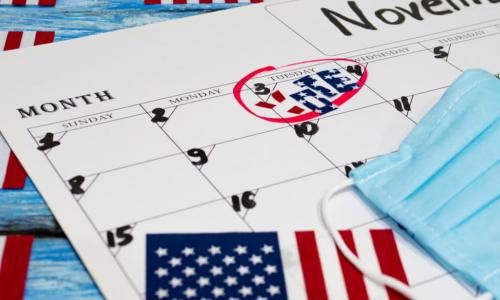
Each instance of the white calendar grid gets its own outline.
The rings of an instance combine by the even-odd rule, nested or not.
[[[81,186],[85,193],[73,196],[104,242],[109,245],[112,238],[114,245],[109,250],[138,293],[144,298],[144,250],[146,233],[189,231],[217,232],[219,223],[236,231],[321,229],[315,203],[326,189],[348,175],[349,171],[374,158],[395,151],[402,140],[440,97],[453,80],[469,67],[482,67],[499,76],[500,61],[486,45],[500,45],[500,24],[472,29],[467,28],[461,33],[480,32],[476,37],[443,43],[459,33],[417,42],[351,57],[365,65],[369,73],[367,84],[357,95],[338,110],[310,121],[319,127],[319,132],[310,136],[298,137],[292,124],[275,124],[260,120],[246,113],[232,97],[232,83],[155,100],[94,115],[43,125],[27,129],[37,144],[50,131],[61,145],[43,152],[70,192],[69,180],[78,175],[86,178]],[[343,216],[339,222],[345,228],[354,229],[387,221],[385,217],[366,210],[352,194],[338,200],[339,209],[361,210],[360,216]],[[113,119],[68,130],[60,130],[60,124],[114,113]],[[255,208],[235,210],[235,199],[239,206],[244,192],[251,192],[257,204]],[[440,280],[454,272],[437,272],[410,284],[416,287]],[[176,99],[211,91],[214,95],[185,103],[172,104]],[[151,123],[156,108],[163,108],[168,121]],[[134,237],[132,243],[121,246],[117,233],[121,230]],[[188,152],[193,149],[203,150],[209,162],[199,165],[194,165],[201,158]],[[348,64],[328,62],[309,66],[317,68],[340,67],[347,70]],[[398,51],[397,55],[374,58],[376,54],[391,50]],[[255,93],[249,84],[242,94]],[[391,75],[397,77],[399,85],[392,85]],[[278,86],[267,81],[266,86],[273,90]],[[374,124],[368,128],[364,124],[366,119]],[[208,216],[213,214],[219,220],[212,220]],[[165,174],[162,178],[148,174]],[[266,79],[257,77],[252,83]],[[136,128],[136,132],[129,132],[127,128]],[[104,154],[100,150],[103,146],[107,149]],[[478,291],[469,290],[473,296]],[[417,61],[420,68],[414,70]]]

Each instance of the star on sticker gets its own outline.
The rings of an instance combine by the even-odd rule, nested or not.
[[[239,284],[238,283],[237,278],[235,277],[229,276],[228,275],[224,281],[229,287],[235,285]]]
[[[277,269],[276,266],[272,265],[267,265],[264,269],[265,272],[269,275],[274,274],[272,273],[277,273]]]
[[[201,287],[207,286],[210,285],[210,281],[209,278],[205,277],[201,276],[203,277],[200,277],[197,281],[198,285]]]
[[[222,268],[217,266],[213,266],[210,270],[210,274],[211,272],[213,276],[215,276],[222,275],[223,273]]]
[[[161,278],[168,275],[168,270],[164,268],[160,267],[155,271],[155,274],[159,277],[157,278]]]
[[[328,75],[324,77],[326,78],[324,79],[332,79],[334,78],[330,75]]]
[[[263,251],[266,255],[272,253],[274,253],[274,249],[273,246],[265,244],[264,245],[261,249],[261,251]]]
[[[222,297],[223,297],[225,293],[223,288],[218,287],[214,287],[213,291],[212,289],[212,294],[213,294],[215,298]]]
[[[197,293],[196,289],[191,288],[187,288],[183,293],[187,298],[192,298],[197,297]]]
[[[235,263],[235,258],[232,256],[230,256],[226,255],[223,259],[224,264],[227,266],[228,266]]]
[[[183,269],[182,274],[183,272],[185,276],[188,277],[196,275],[195,269],[191,267],[187,267]]]
[[[182,251],[183,254],[187,257],[191,255],[194,255],[195,254],[194,249],[195,248],[185,247]]]
[[[278,286],[270,285],[266,291],[272,296],[276,296],[274,295],[280,294],[280,288]]]
[[[200,266],[207,265],[208,263],[208,257],[202,256],[200,256],[196,259],[196,263]]]
[[[168,250],[165,248],[159,247],[155,252],[159,258],[160,257],[167,256]]]
[[[240,266],[237,270],[237,272],[241,275],[239,276],[243,276],[250,273],[249,268],[250,267],[244,266]]]
[[[255,300],[268,300],[268,298],[260,296]]]
[[[169,295],[168,290],[160,288],[155,292],[155,294],[158,298],[159,299],[167,298]]]
[[[303,92],[300,92],[299,95],[300,97],[304,98],[308,96],[309,95]]]
[[[173,277],[169,282],[169,283],[172,287],[173,288],[179,287],[183,285],[182,279],[175,277]]]
[[[172,267],[174,267],[182,265],[182,260],[181,258],[173,257],[169,260],[168,264],[169,263]]]
[[[262,285],[260,284],[265,284],[265,277],[263,276],[256,275],[252,278],[252,282],[257,286]]]
[[[221,254],[221,248],[217,246],[212,245],[208,250],[211,254],[213,256],[217,254]]]
[[[247,247],[246,247],[239,245],[234,249],[235,253],[236,251],[238,255],[242,255],[247,253]]]
[[[250,296],[254,293],[253,292],[251,287],[243,286],[242,287],[242,288],[237,291],[244,297]]]
[[[254,254],[255,255],[252,255],[249,259],[249,261],[251,261],[253,265],[262,264],[262,257]]]

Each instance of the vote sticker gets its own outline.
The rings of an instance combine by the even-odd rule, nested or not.
[[[270,122],[281,123],[297,123],[307,121],[336,110],[356,95],[364,86],[368,76],[368,72],[365,66],[353,60],[342,58],[331,58],[306,61],[291,64],[280,67],[268,66],[254,71],[242,78],[235,86],[233,90],[234,97],[241,107],[254,116]]]

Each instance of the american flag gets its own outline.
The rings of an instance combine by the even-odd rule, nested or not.
[[[153,299],[272,299],[287,299],[287,295],[277,233],[224,233],[222,234],[163,234],[148,235],[147,242],[147,299]]]
[[[24,6],[55,6],[56,4],[56,0],[0,0],[0,5],[5,5]]]
[[[27,177],[26,173],[2,136],[0,134],[0,189],[23,189]],[[55,34],[54,32],[32,32],[11,31],[7,32],[0,32],[0,51],[7,51],[30,46],[34,46],[53,42]],[[0,3],[4,3],[5,1],[0,0]]]
[[[2,299],[15,300],[19,300],[23,299],[26,278],[27,274],[33,239],[33,236],[0,236],[0,290]]]
[[[300,231],[289,235],[273,233],[227,233],[205,234],[159,234],[147,235],[147,299],[285,299],[289,298],[315,300],[340,299],[358,300],[379,299],[401,300],[406,298],[388,287],[383,296],[374,294],[367,288],[366,279],[338,250],[331,239],[319,239],[315,231]],[[392,276],[408,284],[408,282],[392,230],[388,229],[374,229],[366,231],[366,236],[361,237],[364,241],[368,236],[371,243],[371,254],[375,256],[382,273]],[[348,246],[355,254],[359,255],[354,236],[351,230],[340,231],[342,237]],[[366,253],[367,243],[361,246]]]

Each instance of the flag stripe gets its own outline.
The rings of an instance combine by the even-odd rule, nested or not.
[[[370,230],[371,237],[381,270],[383,274],[388,275],[408,284],[408,280],[399,254],[393,231],[389,229],[381,229],[379,230]],[[391,288],[387,288],[388,295],[390,300],[401,300],[408,299]]]
[[[17,49],[27,46],[39,45],[51,43],[54,41],[55,36],[55,32],[51,31],[26,32],[16,31],[10,31],[8,32],[0,32],[0,45],[1,49],[5,51]]]
[[[2,52],[4,47],[8,32],[2,31],[0,31],[0,52]]]
[[[345,257],[340,251],[336,246],[341,267],[348,296],[350,300],[369,300],[367,289],[365,285],[363,274],[349,261]],[[354,241],[353,235],[352,231],[348,230],[343,230],[339,232],[342,238],[348,247],[356,256],[358,255]]]
[[[300,259],[307,295],[309,300],[326,300],[328,299],[325,282],[318,250],[315,234],[312,230],[305,232],[296,232],[296,237]]]
[[[1,268],[1,263],[3,255],[4,248],[5,244],[6,238],[5,236],[0,236],[0,266]]]
[[[353,236],[357,251],[357,255],[362,263],[368,266],[372,269],[377,271],[381,273],[378,260],[370,232],[370,228],[358,228],[353,230]],[[370,279],[366,276],[364,276],[364,281],[369,298],[372,299],[388,300],[389,299],[387,290],[385,286],[381,285]]]
[[[8,163],[11,151],[7,144],[4,140],[2,136],[0,134],[0,189],[3,185],[3,181],[4,181],[7,170]]]
[[[0,288],[2,299],[17,300],[22,300],[23,296],[30,256],[33,237],[29,236],[8,236],[5,241],[0,270]]]
[[[10,150],[8,146],[0,135],[0,188],[7,189],[23,189],[27,176],[27,175],[15,155]],[[55,32],[26,32],[12,31],[10,32],[0,32],[0,50],[7,51],[29,46],[46,44],[54,42]],[[35,2],[43,3],[45,5],[56,2],[53,0],[45,0],[35,1],[31,0],[25,4],[32,4]],[[21,4],[23,2],[16,2],[17,4]]]
[[[51,7],[56,5],[56,0],[0,0],[0,5],[4,5],[25,6],[51,6]]]
[[[38,5],[41,6],[55,6],[56,4],[56,0],[39,0],[39,1]]]
[[[13,152],[10,153],[10,154],[6,172],[2,187],[4,189],[21,189],[24,187],[27,176],[26,172]]]
[[[26,31],[28,32],[23,32],[21,43],[19,47],[17,48],[22,48],[29,47],[34,45],[34,43],[36,32]]]
[[[38,45],[46,44],[51,43],[54,41],[55,36],[55,32],[36,32],[34,44],[35,46]]]
[[[21,46],[21,42],[23,34],[23,32],[11,31],[12,32],[8,32],[7,36],[3,50],[6,51],[10,50],[17,49]]]

